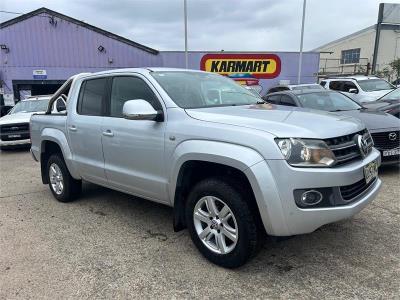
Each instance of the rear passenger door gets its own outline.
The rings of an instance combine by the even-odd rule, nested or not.
[[[97,78],[83,81],[79,93],[76,110],[69,113],[67,120],[67,130],[69,138],[69,142],[76,165],[80,175],[85,179],[91,182],[102,184],[107,182],[104,170],[104,163],[101,138],[102,138],[101,129],[103,118],[106,87],[107,78]]]
[[[148,101],[156,110],[163,110],[161,102],[145,78],[139,75],[115,76],[110,83],[110,93],[108,104],[107,115],[104,119],[102,129],[103,135],[102,139],[105,163],[106,176],[110,184],[119,190],[160,202],[168,202],[167,183],[164,158],[164,145],[165,123],[148,120],[132,120],[124,119],[122,113],[123,106],[126,101],[141,99]]]

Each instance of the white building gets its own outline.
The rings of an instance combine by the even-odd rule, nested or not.
[[[379,28],[378,45],[375,66],[375,72],[383,71],[385,68],[389,68],[388,64],[395,59],[400,57],[400,4],[381,4],[377,25],[373,25],[361,30],[321,46],[312,51],[320,52],[320,75],[349,74],[366,73],[368,68],[370,74],[372,69],[373,71],[375,42],[377,37],[377,28]]]

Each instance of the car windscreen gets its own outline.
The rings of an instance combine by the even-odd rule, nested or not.
[[[391,92],[390,92],[381,98],[380,100],[389,100],[400,99],[400,88],[399,88],[395,90]]]
[[[336,92],[317,92],[315,93],[306,93],[297,95],[297,97],[303,107],[313,109],[328,111],[337,111],[356,110],[362,108],[360,105],[350,99],[346,96],[340,93]]]
[[[368,92],[394,89],[393,85],[382,79],[370,79],[366,80],[359,80],[358,83],[362,90]]]
[[[220,75],[200,72],[170,71],[160,72],[152,72],[151,74],[171,98],[179,107],[187,109],[194,108],[199,108],[223,106],[230,106],[254,104],[261,100],[260,97],[247,90],[231,79]]]
[[[11,114],[26,112],[33,112],[46,111],[48,106],[49,102],[50,99],[45,99],[41,100],[35,100],[21,101],[14,106],[10,113]]]

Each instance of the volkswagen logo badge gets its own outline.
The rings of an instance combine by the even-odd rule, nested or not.
[[[389,140],[394,141],[397,139],[397,133],[395,132],[390,132],[388,136]]]
[[[357,139],[357,143],[361,153],[362,157],[364,157],[368,154],[369,150],[367,139],[366,137],[362,135],[358,135]]]

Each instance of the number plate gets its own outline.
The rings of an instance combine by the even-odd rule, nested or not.
[[[372,161],[374,162],[371,162],[365,166],[364,167],[364,176],[367,184],[373,180],[373,179],[377,177],[378,173],[378,166],[376,162],[377,161]]]
[[[383,151],[382,155],[386,157],[387,156],[400,155],[400,149],[390,149],[392,150],[387,150]]]
[[[8,138],[19,138],[22,136],[19,134],[15,134],[11,135],[8,135]]]

